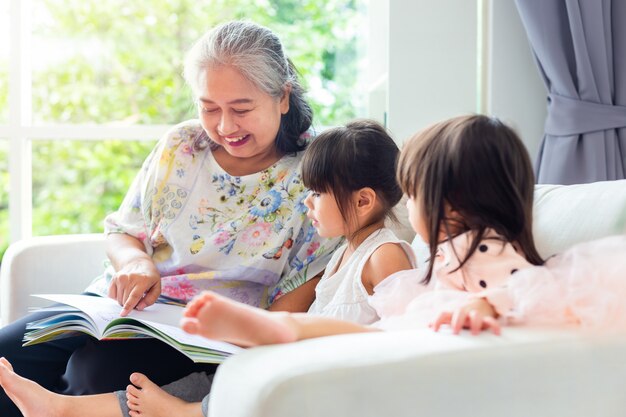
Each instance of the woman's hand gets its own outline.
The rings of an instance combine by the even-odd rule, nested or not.
[[[116,299],[123,308],[119,316],[125,316],[134,309],[142,310],[146,307],[155,303],[161,292],[160,274],[151,257],[147,254],[143,243],[135,237],[121,233],[112,233],[107,236],[106,243],[107,254],[116,272],[111,281],[108,294],[110,298]]]
[[[125,316],[134,309],[142,310],[146,307],[155,303],[161,292],[161,284],[160,275],[152,260],[142,257],[128,263],[115,274],[110,284],[109,291],[109,297],[117,300],[119,304],[123,306],[120,316]]]
[[[481,330],[491,329],[494,334],[500,335],[500,325],[496,319],[497,315],[495,310],[485,298],[477,298],[458,308],[453,312],[445,311],[439,314],[438,318],[434,322],[429,325],[434,331],[438,331],[443,324],[449,324],[452,328],[453,334],[459,334],[462,328],[469,328],[473,335],[477,335]]]

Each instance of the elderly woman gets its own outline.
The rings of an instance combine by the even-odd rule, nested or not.
[[[86,291],[118,300],[124,316],[134,309],[142,309],[163,298],[184,303],[200,292],[208,289],[249,305],[267,307],[273,310],[306,311],[313,299],[315,284],[339,241],[319,238],[307,217],[303,201],[308,192],[300,179],[301,154],[311,139],[312,114],[294,68],[285,55],[279,38],[268,29],[249,22],[233,21],[210,30],[192,47],[185,61],[184,75],[195,96],[199,119],[182,122],[167,133],[149,155],[118,211],[106,217],[107,251],[111,266]],[[205,395],[215,365],[199,365],[161,342],[149,339],[98,342],[86,336],[76,336],[27,347],[20,346],[27,323],[55,313],[43,311],[30,315],[0,330],[0,355],[5,357],[0,381],[7,394],[0,394],[0,407],[3,417],[20,416],[12,398],[25,415],[73,415],[70,411],[53,408],[68,399],[87,400],[90,412],[121,416],[120,404],[125,409],[126,393],[71,398],[55,394],[75,395],[103,393],[124,389],[132,372],[141,372],[160,386],[193,374],[206,380]],[[40,397],[35,402],[28,399],[35,390]],[[10,372],[9,362],[24,379]],[[73,410],[85,417],[85,407]],[[200,401],[193,394],[188,400]]]

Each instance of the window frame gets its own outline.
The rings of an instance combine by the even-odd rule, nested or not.
[[[10,0],[9,15],[10,29],[9,74],[8,124],[0,124],[0,137],[9,141],[8,151],[10,184],[9,211],[10,243],[32,236],[32,146],[34,141],[41,140],[110,140],[108,139],[151,141],[160,136],[173,125],[144,124],[140,125],[120,126],[101,124],[33,124],[32,91],[32,65],[29,46],[32,38],[32,0]]]

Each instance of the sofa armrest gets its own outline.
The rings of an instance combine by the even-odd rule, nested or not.
[[[106,258],[104,246],[104,234],[86,234],[84,235],[65,235],[28,238],[10,245],[5,254],[0,267],[0,312],[1,326],[11,322],[27,313],[29,307],[45,305],[45,301],[29,296],[35,293],[81,293],[95,277],[103,272],[103,262]]]
[[[230,357],[219,367],[212,386],[209,415],[236,417],[339,417],[350,416],[369,417],[392,416],[397,417],[479,415],[484,417],[519,416],[549,417],[558,416],[580,417],[593,415],[612,416],[622,415],[626,405],[626,398],[623,394],[623,382],[626,377],[626,362],[622,359],[626,348],[626,337],[600,338],[569,330],[506,328],[500,337],[485,333],[479,336],[472,336],[467,333],[457,336],[444,332],[436,333],[426,329],[403,332],[367,333],[328,337],[288,344],[253,348]]]

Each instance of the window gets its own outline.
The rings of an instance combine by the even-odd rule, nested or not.
[[[9,42],[10,37],[9,12],[9,1],[0,2],[0,124],[6,124],[8,119],[8,75],[9,65],[8,67],[10,43]]]
[[[354,117],[365,116],[366,105],[361,73],[365,70],[362,38],[366,23],[366,0],[332,0],[321,2],[310,0],[217,0],[201,2],[182,0],[101,1],[97,0],[13,0],[0,3],[0,135],[8,140],[0,141],[0,181],[8,182],[8,169],[12,179],[9,197],[12,203],[9,217],[5,203],[8,196],[0,195],[0,230],[7,236],[2,219],[9,219],[11,240],[32,235],[101,232],[104,214],[115,209],[153,143],[170,125],[196,116],[190,93],[180,76],[184,53],[201,34],[215,24],[235,18],[246,18],[267,26],[279,34],[291,59],[300,70],[315,111],[317,128],[342,123]]]
[[[10,27],[9,24],[9,1],[0,2],[0,126],[8,122],[8,78],[9,65],[8,67],[10,45],[9,40]],[[8,140],[0,136],[0,260],[9,242],[8,200],[9,180],[8,153],[9,144]]]
[[[5,139],[0,138],[0,260],[9,242],[9,223],[8,219],[9,193],[8,194],[9,186],[8,150],[9,142]]]
[[[319,123],[326,125],[340,122],[364,111],[363,100],[356,85],[361,45],[357,42],[365,24],[363,1],[338,0],[322,2],[295,0],[254,1],[242,0],[197,2],[188,0],[170,1],[164,0],[128,2],[124,1],[68,0],[34,0],[32,52],[33,74],[33,123],[103,123],[112,121],[135,124],[173,124],[194,116],[196,111],[190,104],[190,95],[180,76],[184,53],[206,29],[231,18],[245,17],[267,26],[276,31],[308,84]]]

